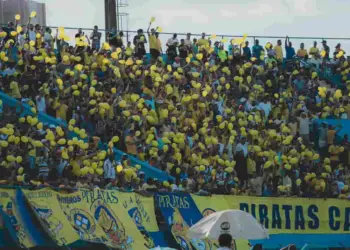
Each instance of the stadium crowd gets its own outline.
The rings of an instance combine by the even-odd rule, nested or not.
[[[175,33],[166,43],[166,50],[163,54],[159,28],[151,28],[155,20],[151,19],[147,33],[140,29],[132,42],[125,43],[122,32],[110,32],[106,43],[101,42],[102,34],[96,25],[90,35],[85,35],[80,29],[73,39],[66,35],[64,28],[57,29],[54,35],[51,28],[30,24],[35,17],[33,12],[27,26],[19,26],[20,16],[16,14],[15,21],[0,29],[0,90],[19,101],[16,107],[10,107],[0,100],[0,179],[2,185],[52,186],[64,189],[85,188],[102,188],[149,193],[155,191],[191,192],[202,195],[221,194],[269,196],[322,197],[349,199],[349,139],[347,135],[339,136],[340,126],[332,126],[324,122],[316,123],[320,119],[347,119],[350,115],[349,91],[350,87],[347,77],[350,67],[340,44],[334,50],[332,64],[329,59],[332,55],[326,41],[322,41],[322,48],[315,43],[308,51],[302,42],[297,52],[287,36],[285,41],[269,42],[264,47],[256,40],[251,48],[246,35],[229,41],[204,34],[198,40],[190,35],[179,39]],[[130,164],[130,154],[175,177],[175,181],[162,181],[146,177],[139,166]],[[307,62],[315,62],[321,69],[331,66],[334,72],[342,75],[342,85],[337,88],[325,82]],[[67,126],[55,126],[38,120],[38,113],[43,113],[67,123]],[[116,161],[113,153],[115,147],[127,153]],[[31,114],[23,114],[25,105],[31,106]]]

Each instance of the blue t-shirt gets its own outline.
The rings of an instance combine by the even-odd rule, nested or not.
[[[218,55],[219,53],[219,47],[214,47],[214,53]]]
[[[258,59],[260,58],[261,52],[262,50],[263,52],[263,47],[260,45],[254,45],[252,49],[253,51],[253,56],[257,58]]]
[[[286,52],[286,57],[287,61],[288,59],[292,59],[295,55],[295,51],[293,47],[286,46],[285,48]]]
[[[233,47],[231,43],[228,47],[228,54],[231,55],[233,54]]]
[[[249,61],[251,57],[251,52],[250,48],[246,46],[246,47],[243,48],[243,53],[245,57],[246,55],[246,57]]]
[[[15,46],[11,48],[11,51],[9,51],[10,58],[8,59],[12,60],[17,63],[18,61],[18,53],[17,55],[18,51],[18,47]]]
[[[301,91],[303,89],[304,85],[304,80],[295,79],[293,82],[296,87],[298,90],[299,91]]]

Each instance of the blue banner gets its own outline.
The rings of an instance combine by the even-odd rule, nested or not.
[[[178,249],[182,249],[186,250],[195,249],[199,250],[206,249],[213,249],[217,247],[214,243],[208,240],[200,240],[188,239],[186,235],[189,228],[203,218],[202,214],[198,209],[195,203],[190,194],[180,193],[158,193],[153,197],[155,197],[156,205],[160,210],[166,224],[174,239],[174,241],[168,242],[168,246]],[[171,245],[175,243],[175,246]]]

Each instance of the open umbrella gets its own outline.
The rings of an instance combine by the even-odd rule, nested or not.
[[[266,229],[250,214],[240,210],[225,210],[223,211],[215,212],[204,218],[199,221],[189,229],[187,236],[190,238],[201,238],[199,239],[209,238],[217,241],[221,234],[229,234],[235,239],[242,239],[251,240],[264,239],[268,238],[268,233]]]
[[[163,247],[158,247],[150,249],[151,250],[177,250],[173,248]]]

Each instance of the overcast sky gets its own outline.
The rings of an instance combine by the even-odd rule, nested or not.
[[[241,35],[245,33],[249,35],[283,36],[287,35],[292,36],[337,37],[350,37],[347,31],[346,26],[350,8],[350,0],[214,0],[121,0],[128,2],[129,7],[121,8],[121,12],[126,12],[130,14],[129,25],[129,30],[136,30],[140,27],[146,29],[151,16],[156,17],[155,25],[162,27],[164,32],[185,32],[200,33],[204,31],[210,34],[224,34]],[[47,25],[87,28],[97,24],[100,28],[104,28],[104,0],[39,0],[47,4]],[[350,52],[350,42],[340,41],[346,48]],[[305,40],[307,48],[312,44],[312,40]],[[295,47],[299,46],[300,40],[294,40]],[[331,45],[335,45],[336,41],[330,41]],[[270,39],[274,44],[276,39]],[[263,40],[263,44],[269,40]]]

